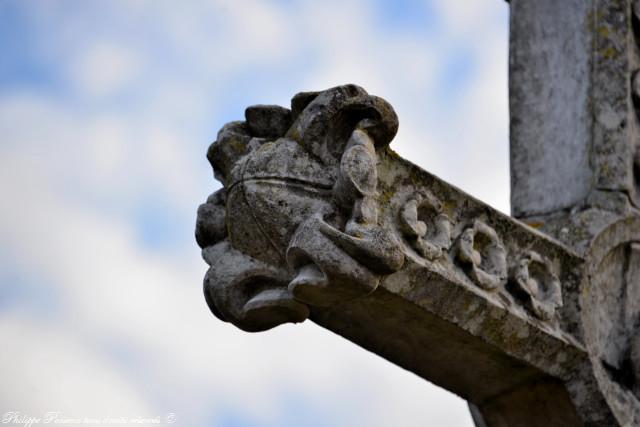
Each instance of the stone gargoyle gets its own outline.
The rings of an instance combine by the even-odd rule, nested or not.
[[[207,304],[216,316],[248,331],[265,330],[286,322],[302,322],[310,315],[309,306],[325,306],[372,292],[384,276],[400,269],[404,261],[404,254],[397,236],[378,222],[377,152],[388,145],[397,132],[398,120],[393,108],[385,101],[354,85],[345,85],[319,92],[303,92],[293,97],[290,109],[277,106],[257,105],[246,109],[246,121],[229,122],[222,128],[207,154],[216,178],[224,185],[199,207],[196,231],[196,238],[210,267],[203,282]]]

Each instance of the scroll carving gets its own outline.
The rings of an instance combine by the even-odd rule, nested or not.
[[[304,321],[309,314],[309,306],[328,306],[375,290],[383,276],[402,268],[404,257],[399,239],[379,221],[377,151],[387,146],[395,135],[398,125],[396,114],[387,102],[354,85],[346,85],[319,92],[300,93],[292,99],[291,109],[275,106],[255,106],[247,108],[244,122],[231,122],[223,127],[207,153],[216,177],[225,186],[199,208],[196,237],[210,268],[205,278],[204,289],[209,307],[217,316],[249,331],[265,330],[282,323]]]
[[[480,220],[476,220],[471,227],[465,229],[458,239],[456,256],[475,283],[482,288],[486,290],[494,290],[506,283],[507,277],[507,272],[506,251],[494,229],[489,226]]]
[[[535,316],[542,320],[549,320],[553,318],[556,310],[562,306],[562,294],[560,281],[554,273],[550,262],[534,251],[529,251],[523,256],[522,256],[514,269],[513,275],[514,293],[519,297],[524,300],[527,307]]]
[[[401,229],[405,237],[414,249],[422,256],[429,260],[435,260],[441,257],[445,251],[448,251],[451,245],[451,221],[447,215],[442,212],[442,204],[430,192],[416,192],[404,205],[399,216],[399,221]]]

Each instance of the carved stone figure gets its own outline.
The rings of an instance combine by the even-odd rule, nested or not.
[[[309,315],[307,304],[325,306],[374,291],[383,276],[399,269],[405,260],[398,239],[378,222],[377,151],[390,143],[398,128],[397,117],[390,104],[354,85],[346,85],[319,92],[300,93],[292,99],[291,110],[275,106],[256,106],[246,109],[246,122],[232,122],[223,127],[207,153],[215,175],[225,186],[200,207],[196,234],[206,260],[211,266],[205,280],[205,294],[210,307],[216,315],[246,330],[264,330],[285,322],[300,322]]]

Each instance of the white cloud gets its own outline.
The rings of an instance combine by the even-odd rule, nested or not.
[[[58,325],[36,320],[13,312],[0,314],[0,335],[3,339],[5,350],[0,353],[0,374],[4,380],[5,387],[0,388],[0,399],[3,411],[17,411],[29,416],[41,417],[49,411],[58,412],[67,417],[156,416],[156,410],[131,380],[123,372],[120,366],[116,365],[101,353],[91,349],[84,343],[76,339],[66,330],[61,330]]]
[[[56,64],[70,81],[76,80],[81,101],[35,92],[15,92],[0,100],[0,131],[5,142],[0,148],[0,191],[9,209],[0,210],[0,245],[26,277],[47,278],[39,286],[56,295],[61,311],[51,310],[50,317],[5,313],[2,333],[35,354],[18,362],[19,353],[4,353],[2,366],[19,366],[2,372],[6,383],[17,383],[23,371],[32,372],[12,401],[0,399],[40,411],[39,400],[29,407],[29,389],[39,376],[43,396],[56,392],[63,408],[130,411],[176,410],[184,425],[200,425],[233,408],[240,408],[262,423],[282,418],[290,394],[298,395],[335,425],[408,426],[415,425],[470,426],[465,404],[420,379],[311,324],[281,327],[264,334],[245,334],[212,318],[201,295],[200,282],[206,268],[196,251],[152,251],[141,242],[130,212],[147,197],[158,197],[185,215],[175,227],[191,235],[196,206],[214,186],[203,151],[221,123],[219,114],[231,100],[220,96],[247,95],[253,77],[291,63],[291,71],[268,82],[295,90],[317,89],[352,81],[389,100],[399,112],[402,127],[393,146],[405,157],[504,209],[507,195],[506,162],[506,35],[489,28],[489,11],[473,6],[460,12],[445,0],[439,2],[448,31],[437,38],[414,41],[405,34],[380,34],[374,24],[374,11],[363,2],[303,2],[290,7],[257,1],[195,2],[176,9],[174,2],[150,5],[127,1],[118,5],[129,19],[145,18],[144,28],[161,29],[161,39],[113,33],[113,39],[88,35],[77,47],[72,42],[82,26],[82,14],[71,11],[66,35],[50,42],[55,52],[65,40],[65,65]],[[454,110],[437,98],[437,80],[444,59],[457,43],[469,46],[479,60],[471,88]],[[94,105],[92,98],[130,92],[138,93],[130,105]],[[35,341],[47,348],[57,376],[43,372]],[[230,93],[228,86],[235,73],[251,71],[246,87]],[[99,408],[86,403],[94,385],[104,384]],[[69,371],[69,389],[53,389],[59,376]],[[40,19],[52,25],[58,23],[51,10],[39,11]],[[294,62],[308,54],[315,66]],[[252,97],[270,94],[273,87],[264,87]],[[449,116],[436,115],[440,108]]]
[[[91,44],[89,49],[83,50],[72,66],[71,73],[74,81],[83,93],[98,97],[111,95],[128,87],[139,74],[142,68],[141,59],[141,52],[135,52],[124,46],[102,41]]]

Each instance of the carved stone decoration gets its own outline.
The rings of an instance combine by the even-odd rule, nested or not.
[[[396,114],[387,102],[354,85],[346,85],[319,92],[299,93],[292,100],[290,108],[260,105],[247,108],[244,122],[230,122],[222,128],[207,154],[217,179],[223,183],[224,189],[214,193],[198,212],[196,238],[210,267],[204,282],[205,296],[212,311],[219,317],[249,331],[265,330],[286,322],[300,322],[307,318],[310,306],[328,306],[374,291],[383,276],[402,268],[404,257],[399,239],[379,222],[377,151],[387,146],[395,135],[398,125]]]
[[[430,193],[425,191],[423,192],[418,192],[411,196],[401,209],[399,216],[400,228],[404,235],[411,245],[420,255],[429,260],[435,260],[441,257],[445,251],[448,251],[451,245],[451,222],[448,216],[442,212],[442,204]]]
[[[593,243],[587,255],[587,270],[583,280],[581,296],[582,317],[586,343],[594,370],[601,389],[621,425],[638,425],[640,419],[640,217],[631,217],[616,222],[603,231]]]
[[[557,276],[553,271],[550,261],[544,258],[536,252],[532,251],[528,251],[525,255],[521,257],[513,272],[513,277],[514,289],[516,296],[524,297],[525,303],[535,316],[542,320],[549,320],[553,318],[556,310],[562,306],[562,294],[560,281]]]
[[[494,290],[506,283],[507,279],[507,274],[506,251],[494,229],[489,226],[485,223],[479,220],[475,220],[472,226],[464,230],[458,239],[456,256],[465,268],[469,275],[477,285],[486,290]]]

